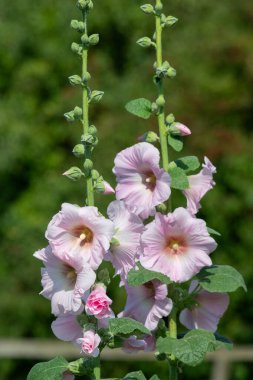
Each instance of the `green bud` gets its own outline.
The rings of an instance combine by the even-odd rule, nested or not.
[[[154,132],[152,131],[148,131],[150,132],[147,132],[142,136],[138,139],[141,141],[150,142],[148,143],[153,143],[157,141],[158,139],[159,141],[159,139],[158,135]]]
[[[165,204],[163,203],[156,206],[156,211],[162,213],[162,214],[166,214],[167,212],[167,208]]]
[[[162,107],[165,105],[165,100],[163,95],[160,95],[156,100],[156,102],[157,106]]]
[[[97,179],[98,179],[100,175],[98,171],[94,169],[92,169],[91,173],[92,179],[96,180]]]
[[[155,7],[155,11],[158,13],[160,13],[162,11],[163,7],[164,6],[160,3],[161,4],[157,4]]]
[[[74,113],[75,118],[77,119],[81,117],[82,115],[82,109],[80,107],[76,106],[73,111]]]
[[[85,364],[84,366],[85,359],[83,358],[81,358],[77,360],[69,363],[68,364],[67,368],[72,374],[77,375],[85,375],[87,371]]]
[[[175,24],[178,20],[176,17],[171,16],[167,16],[165,21],[165,25],[167,26],[171,26]]]
[[[152,40],[148,37],[142,37],[144,38],[139,38],[141,39],[137,40],[137,44],[141,46],[142,47],[149,47],[153,44]]]
[[[170,78],[174,78],[176,75],[176,70],[172,67],[170,67],[167,71],[167,76]]]
[[[104,94],[104,92],[103,91],[99,91],[95,90],[93,91],[92,92],[90,97],[90,101],[92,101],[99,102],[102,98]]]
[[[68,78],[71,85],[76,86],[76,85],[80,85],[82,84],[82,80],[80,76],[78,75],[73,75]]]
[[[140,7],[143,12],[147,14],[152,14],[154,13],[154,9],[152,5],[150,4],[145,4]]]
[[[78,30],[78,26],[79,22],[78,20],[71,20],[71,21],[70,25],[72,29],[77,30]]]
[[[105,189],[103,177],[101,176],[99,176],[95,182],[94,186],[94,190],[98,193],[104,193]]]
[[[90,0],[78,0],[77,3],[77,7],[82,10],[86,10],[94,8],[93,7],[93,2]]]
[[[96,136],[97,132],[97,128],[93,125],[91,125],[90,127],[89,125],[88,131],[92,136]]]
[[[84,155],[85,151],[84,145],[82,144],[79,144],[75,145],[75,146],[72,151],[73,153],[76,157],[80,157]]]
[[[90,45],[94,45],[98,44],[99,40],[99,34],[93,34],[89,36],[89,41]]]
[[[82,142],[87,145],[92,145],[94,142],[94,137],[90,134],[83,134],[81,137],[81,142]]]
[[[110,245],[115,246],[120,246],[120,242],[115,238],[113,236],[110,242]]]
[[[77,30],[81,33],[83,33],[85,30],[85,26],[84,22],[80,21],[78,22],[78,26]]]
[[[69,178],[74,181],[76,181],[80,179],[84,174],[78,167],[71,167],[70,169],[63,173],[63,175]]]
[[[156,103],[154,101],[151,106],[152,113],[154,113],[154,114],[158,111],[158,107]]]
[[[71,49],[74,53],[79,54],[81,54],[82,50],[82,46],[74,42],[71,44]]]
[[[175,122],[175,118],[173,114],[172,113],[168,115],[167,114],[166,120],[166,124],[171,124]]]
[[[75,118],[74,113],[75,112],[71,111],[64,114],[65,119],[69,122],[71,122],[75,121]]]
[[[91,78],[91,76],[89,72],[85,72],[83,75],[83,82],[88,82]]]
[[[93,164],[92,160],[88,159],[85,159],[83,166],[85,171],[85,174],[89,175],[92,168],[93,168]]]
[[[81,41],[83,45],[88,46],[89,44],[89,38],[87,34],[83,34],[81,37]]]

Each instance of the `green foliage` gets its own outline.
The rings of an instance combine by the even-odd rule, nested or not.
[[[136,372],[131,372],[129,373],[125,376],[124,376],[123,380],[146,380],[146,378],[143,373],[142,371],[134,371]]]
[[[201,286],[206,290],[210,292],[233,292],[242,286],[246,293],[247,289],[244,279],[241,274],[234,268],[230,266],[226,265],[216,265],[209,267],[204,267],[196,276]]]
[[[138,286],[144,284],[148,282],[156,279],[161,281],[162,283],[166,284],[170,284],[171,282],[170,278],[158,272],[148,270],[144,268],[139,264],[138,265],[139,269],[138,270],[132,269],[129,271],[127,281],[129,285],[134,286]]]
[[[68,366],[68,362],[62,357],[55,357],[55,358],[47,362],[38,363],[32,368],[27,377],[27,380],[61,380],[63,373],[67,370]]]
[[[184,170],[179,167],[175,166],[176,167],[172,167],[169,169],[169,173],[171,177],[171,187],[176,189],[183,190],[189,187],[189,182]]]
[[[122,317],[124,318],[118,318],[110,319],[109,322],[109,329],[112,334],[115,335],[124,337],[128,337],[132,335],[137,335],[137,336],[141,335],[146,334],[150,335],[150,331],[141,323],[137,321],[127,317]]]
[[[125,107],[127,111],[139,117],[144,119],[148,119],[150,117],[151,113],[151,102],[147,99],[143,98],[139,98],[131,101],[127,103]]]
[[[183,148],[183,140],[181,136],[174,135],[174,136],[169,134],[167,138],[168,138],[168,143],[175,151],[180,152]]]
[[[187,173],[191,171],[193,171],[199,168],[200,164],[199,159],[195,156],[186,156],[188,157],[183,157],[175,160],[176,165],[182,169]]]

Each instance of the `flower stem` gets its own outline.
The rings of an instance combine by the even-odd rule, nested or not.
[[[82,108],[83,114],[83,121],[82,119],[83,127],[83,131],[84,135],[89,133],[89,90],[88,85],[86,82],[83,86],[82,94],[83,96]],[[88,206],[94,206],[94,198],[93,185],[91,176],[90,176],[86,178],[87,202]],[[84,45],[82,55],[82,76],[84,77],[87,72],[88,64],[88,47]],[[85,146],[85,158],[90,160],[91,156],[91,150],[90,146],[86,145]],[[85,27],[85,34],[87,34],[87,11],[83,11],[83,20]]]
[[[99,358],[98,361],[97,365],[94,369],[93,371],[94,375],[94,379],[99,380],[101,377],[100,361],[100,360]]]
[[[173,308],[169,318],[169,336],[172,338],[177,338],[177,310],[174,306]],[[176,359],[174,355],[171,355],[170,358],[169,376],[169,380],[177,380],[178,378],[178,372],[176,364]]]

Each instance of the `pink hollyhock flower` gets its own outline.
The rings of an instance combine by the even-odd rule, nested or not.
[[[212,264],[209,254],[216,249],[217,245],[213,238],[208,233],[205,221],[195,218],[185,209],[181,207],[172,212],[167,215],[157,213],[154,221],[148,224],[142,236],[141,240],[143,248],[143,252],[140,257],[140,261],[144,268],[162,273],[168,276],[172,281],[179,282],[183,282],[187,281],[193,276],[198,273],[201,268]]]
[[[184,190],[183,193],[187,199],[187,208],[191,214],[195,215],[201,207],[200,202],[201,198],[210,190],[214,187],[215,183],[213,179],[213,174],[216,173],[216,169],[211,162],[206,156],[204,159],[204,164],[202,165],[202,169],[198,174],[194,175],[188,176],[189,188]]]
[[[143,218],[145,218],[154,213],[154,207],[165,201],[169,198],[171,192],[170,187],[170,176],[164,169],[160,169],[159,164],[160,157],[159,150],[152,145],[146,142],[141,142],[120,152],[115,159],[115,166],[113,170],[117,178],[116,197],[119,200],[124,200],[127,206],[134,207],[136,208],[135,213]]]
[[[106,255],[106,259],[110,260],[117,273],[121,276],[121,281],[120,285],[124,285],[126,282],[128,271],[133,268],[140,249],[140,236],[144,229],[143,221],[136,215],[128,209],[123,201],[114,201],[110,203],[107,211],[109,218],[114,222],[115,230],[110,249]]]
[[[81,345],[81,352],[88,356],[97,357],[99,354],[99,349],[98,347],[101,341],[101,339],[98,334],[91,330],[87,330],[89,331],[85,331],[82,338],[78,338],[76,341],[76,342],[80,347]]]
[[[106,294],[106,290],[103,285],[97,285],[93,291],[91,292],[86,301],[85,310],[88,315],[93,315],[98,319],[107,318],[113,315],[114,315],[110,307],[111,303],[112,305],[112,301]]]
[[[104,181],[104,185],[105,189],[103,193],[105,195],[114,194],[115,192],[115,191],[111,185],[106,181]]]
[[[61,380],[74,380],[75,378],[75,377],[71,372],[67,371],[63,373]]]
[[[60,212],[55,215],[49,224],[46,233],[46,237],[49,241],[55,254],[61,258],[62,253],[67,252],[72,256],[81,256],[94,270],[98,268],[102,261],[105,253],[109,248],[111,238],[113,234],[114,227],[112,222],[99,214],[96,207],[80,207],[72,204],[64,203]]]
[[[144,337],[141,339],[137,339],[137,337],[135,336],[130,336],[130,337],[124,340],[122,348],[123,351],[130,354],[135,353],[139,351],[151,352],[155,350],[155,340],[153,336],[148,336]]]
[[[173,305],[171,299],[167,298],[167,286],[156,279],[145,284],[140,286],[134,286],[134,287],[126,285],[127,296],[127,300],[126,305],[124,311],[119,314],[119,317],[129,317],[141,322],[150,330],[154,330],[157,326],[160,319],[165,316],[169,315]]]
[[[187,136],[191,134],[191,130],[188,127],[181,123],[177,122],[175,124],[175,129],[176,127],[179,131],[181,136],[184,137],[182,136]]]
[[[62,314],[57,317],[55,321],[52,322],[51,327],[54,334],[57,338],[63,341],[74,342],[79,338],[81,338],[83,334],[83,330],[77,320],[77,316],[72,314]]]
[[[194,295],[194,299],[196,300],[196,306],[194,306],[190,309],[184,309],[180,314],[180,321],[183,325],[189,329],[205,329],[214,332],[216,331],[220,319],[223,315],[228,307],[229,301],[229,296],[225,293],[211,293],[205,290],[201,290],[198,294]],[[189,293],[192,293],[196,287],[198,283],[197,281],[192,281],[189,289]]]
[[[42,260],[45,267],[41,269],[43,290],[39,293],[48,299],[51,299],[52,311],[53,314],[58,315],[62,313],[70,312],[81,313],[83,310],[82,298],[87,290],[94,284],[96,276],[95,273],[87,263],[83,261],[81,257],[74,256],[64,253],[61,254],[61,259],[53,254],[50,245],[48,247],[39,251],[35,252],[34,256],[39,259]]]

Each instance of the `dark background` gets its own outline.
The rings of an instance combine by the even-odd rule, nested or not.
[[[45,246],[44,232],[50,219],[60,208],[62,202],[83,204],[84,196],[82,185],[68,180],[60,175],[71,166],[82,164],[70,152],[79,139],[81,133],[80,124],[67,124],[62,115],[80,103],[81,95],[78,89],[69,86],[67,76],[80,73],[80,61],[69,49],[71,42],[78,39],[78,35],[69,28],[70,19],[80,17],[73,0],[42,0],[38,1],[18,0],[0,0],[0,141],[1,153],[0,168],[1,182],[0,205],[1,212],[0,235],[0,281],[1,285],[0,332],[1,337],[52,337],[50,326],[52,319],[49,302],[38,295],[40,288],[40,264],[32,256],[34,251]],[[202,203],[203,207],[199,215],[208,221],[209,226],[221,232],[218,249],[211,255],[214,263],[233,265],[243,274],[250,291],[253,280],[253,190],[252,185],[253,173],[252,128],[253,106],[253,8],[251,0],[170,0],[164,0],[165,13],[179,17],[179,22],[164,34],[164,56],[179,73],[175,80],[166,82],[167,110],[192,129],[192,137],[187,138],[183,155],[195,154],[202,160],[206,154],[218,168],[215,189],[206,196]],[[93,89],[106,91],[103,101],[91,108],[91,120],[99,130],[100,143],[95,151],[96,166],[108,181],[116,185],[111,170],[116,152],[135,143],[137,137],[147,130],[157,128],[154,117],[147,121],[136,118],[125,111],[124,105],[133,98],[146,97],[153,101],[156,94],[152,81],[154,56],[152,49],[142,49],[134,43],[139,38],[153,33],[153,18],[139,11],[140,0],[94,0],[94,9],[89,20],[89,33],[100,33],[101,43],[89,52],[89,70],[92,76],[91,85]],[[229,337],[237,344],[250,344],[253,340],[252,320],[253,314],[253,295],[240,290],[231,296],[231,305],[220,326],[220,332]],[[0,380],[23,380],[32,364],[24,361],[0,360]],[[198,371],[189,369],[183,379],[208,379],[210,366],[203,364]],[[233,380],[250,380],[250,366],[238,364],[233,367]],[[111,372],[111,364],[104,368],[104,377],[118,376],[139,366],[122,364],[117,374]],[[156,367],[159,375],[166,377],[162,363],[142,365],[147,375],[151,375]],[[110,288],[111,296],[115,299],[114,308],[117,313],[122,308],[115,283]],[[112,197],[96,197],[97,205],[103,213]]]

